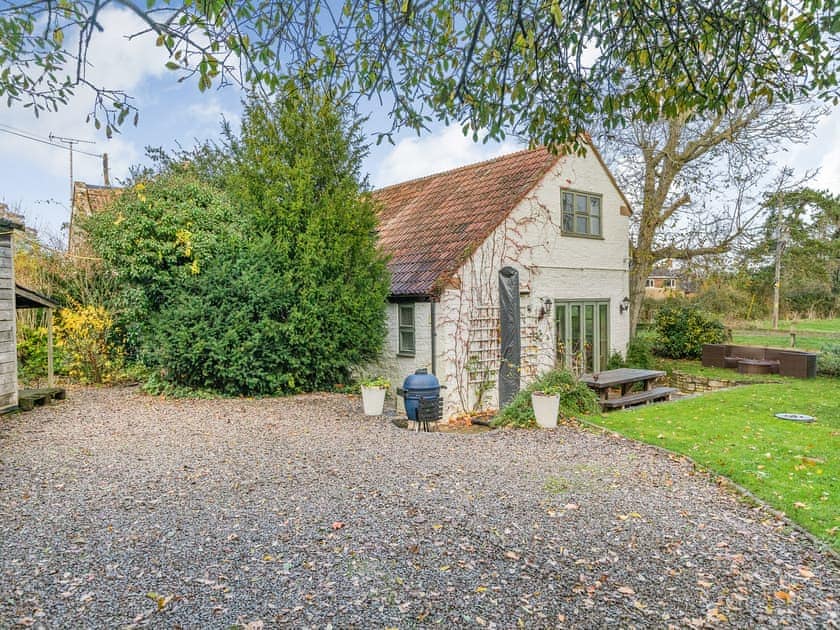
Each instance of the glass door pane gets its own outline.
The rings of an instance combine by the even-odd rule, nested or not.
[[[605,302],[598,305],[599,348],[598,357],[599,361],[598,370],[606,369],[608,360],[609,346],[608,319],[608,306]]]
[[[582,349],[581,308],[581,304],[570,304],[570,340],[571,364],[578,362],[580,353]]]
[[[557,304],[556,309],[556,355],[557,357],[556,366],[567,366],[568,355],[567,351],[567,308],[565,304]]]

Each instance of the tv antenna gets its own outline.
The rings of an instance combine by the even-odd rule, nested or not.
[[[71,214],[72,216],[73,200],[73,188],[74,184],[73,171],[73,160],[74,146],[77,144],[95,144],[95,141],[60,136],[50,133],[49,136],[50,141],[57,142],[66,145],[69,150],[69,162],[70,184],[70,204]]]

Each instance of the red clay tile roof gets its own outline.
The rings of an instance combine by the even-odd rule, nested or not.
[[[104,209],[125,190],[125,189],[92,185],[76,181],[73,187],[73,205],[70,223],[68,253],[75,255],[86,254],[83,231],[78,227],[78,221]]]
[[[525,195],[532,190],[559,158],[541,148],[509,154],[495,159],[391,186],[375,191],[372,196],[380,203],[379,232],[380,244],[390,256],[391,294],[395,296],[435,296],[439,291],[441,282],[456,272],[466,259],[508,215]]]
[[[107,187],[88,184],[81,182],[74,182],[74,207],[84,216],[88,216],[103,209],[114,200],[117,196],[123,192],[122,188]]]

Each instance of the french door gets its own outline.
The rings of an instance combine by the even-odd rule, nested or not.
[[[556,317],[556,354],[558,367],[563,366],[576,372],[596,372],[606,369],[609,353],[609,302],[605,300],[594,300],[590,301],[555,301]]]

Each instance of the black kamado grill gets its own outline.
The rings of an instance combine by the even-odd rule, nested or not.
[[[442,418],[443,401],[440,392],[442,387],[436,376],[428,373],[426,369],[418,369],[415,373],[410,375],[405,379],[402,387],[397,389],[397,394],[403,397],[408,420],[414,423],[415,430],[431,431],[430,423],[436,422]]]

